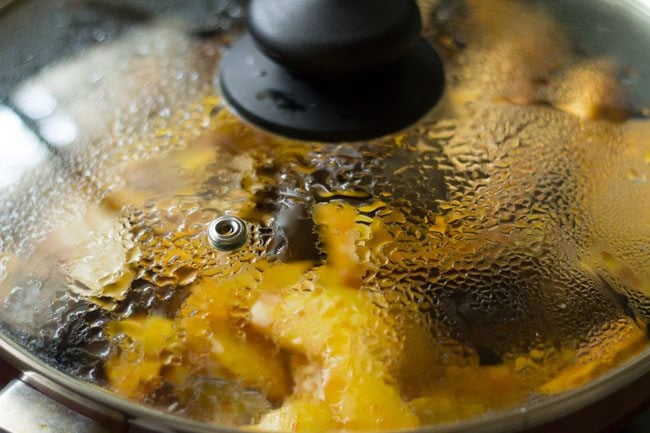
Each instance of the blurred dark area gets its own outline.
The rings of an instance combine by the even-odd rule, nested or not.
[[[620,433],[650,433],[650,410],[646,410],[646,411],[633,421],[629,425],[623,429]]]
[[[116,39],[131,27],[153,20],[172,17],[186,27],[187,31],[199,37],[209,36],[237,25],[243,17],[246,1],[242,0],[98,0],[0,0],[0,91],[0,105],[4,102],[16,85],[49,65],[66,58],[70,58],[83,49],[93,45],[107,43]]]

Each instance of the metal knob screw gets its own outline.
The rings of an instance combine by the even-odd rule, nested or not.
[[[238,217],[232,216],[222,216],[212,221],[208,227],[208,240],[213,247],[222,251],[233,251],[240,248],[246,243],[248,236],[246,222]]]

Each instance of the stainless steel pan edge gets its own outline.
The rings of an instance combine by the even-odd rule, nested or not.
[[[0,406],[2,413],[0,420],[0,433],[38,433],[51,432],[56,433],[63,432],[86,433],[111,433],[108,429],[93,420],[74,411],[49,398],[20,380],[13,380],[0,394]]]

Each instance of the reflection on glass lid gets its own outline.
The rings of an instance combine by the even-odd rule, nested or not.
[[[577,49],[569,24],[560,22],[542,2],[468,0],[464,2],[422,2],[428,38],[443,54],[449,84],[443,105],[420,124],[399,135],[365,143],[322,144],[291,141],[249,127],[225,109],[212,84],[220,55],[236,34],[225,32],[199,37],[168,21],[140,24],[114,41],[91,48],[21,83],[10,108],[0,108],[0,122],[28,122],[35,135],[25,139],[45,152],[35,169],[23,164],[19,175],[3,181],[0,210],[0,325],[6,334],[55,367],[139,403],[211,423],[277,431],[392,430],[456,421],[548,398],[586,384],[647,348],[650,317],[650,130],[647,99],[633,91],[645,74],[626,59]],[[66,145],[53,143],[41,122],[59,112],[68,125]],[[45,102],[38,108],[29,103],[39,96]]]

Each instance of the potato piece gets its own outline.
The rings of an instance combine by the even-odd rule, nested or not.
[[[156,388],[150,384],[158,378],[161,366],[160,361],[141,360],[134,352],[126,352],[122,357],[109,359],[105,366],[106,375],[111,387],[111,390],[124,397],[138,401],[142,401],[149,393],[150,389]]]
[[[251,332],[245,332],[239,327],[224,321],[212,320],[207,316],[193,316],[180,320],[180,327],[186,334],[186,355],[193,359],[203,359],[207,356],[212,359],[212,363],[203,361],[197,365],[207,369],[206,374],[217,376],[221,375],[220,369],[225,368],[233,377],[241,380],[247,386],[261,389],[271,401],[279,401],[289,394],[291,381],[286,366],[285,361],[273,343],[262,338]]]
[[[461,53],[449,71],[452,83],[450,94],[451,101],[459,112],[465,112],[468,106],[474,106],[477,102],[498,101],[506,100],[516,104],[528,104],[537,101],[538,83],[547,80],[553,72],[561,68],[572,59],[571,45],[564,28],[542,8],[512,0],[467,0],[468,17],[461,27],[466,29],[466,47]]]
[[[533,387],[529,382],[531,378],[516,371],[512,365],[504,364],[492,366],[452,366],[447,368],[443,377],[439,379],[436,389],[428,394],[413,400],[409,403],[424,424],[434,424],[458,421],[482,414],[489,409],[497,409],[511,406],[520,402],[531,393]]]
[[[577,358],[574,365],[565,369],[555,377],[540,387],[539,391],[544,394],[553,395],[569,391],[585,384],[636,354],[647,345],[647,339],[644,331],[637,326],[631,319],[620,319],[615,323],[606,324],[601,332],[591,338],[577,354]]]
[[[582,119],[594,119],[600,117],[604,117],[615,120],[625,119],[626,115],[624,108],[625,99],[619,84],[620,80],[613,62],[606,59],[596,59],[577,63],[558,74],[551,79],[548,85],[540,89],[541,99],[549,102],[557,108]]]
[[[333,202],[314,206],[313,213],[314,222],[319,226],[321,235],[327,255],[328,264],[339,271],[341,280],[350,287],[359,287],[363,269],[356,250],[360,233],[356,228],[357,208],[343,203]]]
[[[331,408],[321,400],[305,397],[291,399],[284,403],[282,407],[276,410],[270,412],[263,416],[259,423],[255,426],[255,430],[270,431],[316,433],[334,431],[340,431],[342,427],[341,424],[335,421]]]
[[[215,375],[219,368],[225,368],[234,376],[243,380],[245,385],[262,389],[272,401],[279,401],[289,394],[291,381],[283,358],[274,344],[251,331],[236,325],[233,320],[247,315],[250,308],[262,293],[278,291],[285,287],[295,283],[312,265],[308,262],[299,262],[288,264],[271,264],[267,262],[261,262],[255,266],[251,265],[242,268],[239,273],[228,279],[207,278],[193,288],[193,294],[184,302],[178,327],[186,333],[186,350],[191,358],[205,363],[205,356],[213,360],[204,366]]]
[[[181,308],[180,317],[206,316],[213,320],[228,320],[234,308],[246,309],[247,295],[254,298],[260,294],[257,288],[261,277],[260,272],[250,266],[248,266],[229,278],[205,278],[192,287],[192,293],[186,300]]]
[[[390,378],[385,370],[385,366],[368,354],[354,353],[354,348],[348,347],[349,354],[347,358],[342,355],[325,364],[323,391],[326,402],[333,408],[336,415],[344,424],[346,429],[356,431],[397,430],[417,427],[421,424],[418,418],[407,404],[402,400],[396,387],[389,385]]]
[[[411,428],[419,425],[419,420],[402,400],[396,388],[390,384],[393,380],[387,370],[387,365],[377,357],[377,345],[389,347],[392,330],[384,321],[367,293],[341,285],[341,271],[325,265],[316,272],[316,276],[311,282],[316,286],[311,290],[301,290],[297,288],[284,294],[262,296],[252,311],[252,323],[261,331],[272,337],[279,345],[293,351],[305,354],[307,358],[322,367],[322,388],[320,392],[338,420],[348,429],[367,430]]]
[[[452,422],[479,415],[485,411],[485,406],[480,403],[471,403],[459,404],[458,400],[454,396],[447,393],[441,393],[418,398],[409,403],[424,425]]]
[[[270,337],[282,347],[304,355],[308,361],[321,367],[319,374],[303,375],[303,369],[296,370],[297,389],[312,389],[316,381],[322,382],[312,394],[319,395],[332,411],[333,419],[320,419],[320,415],[310,419],[310,428],[315,426],[312,421],[318,420],[321,424],[318,430],[328,430],[335,422],[350,430],[377,430],[411,428],[420,425],[419,421],[408,405],[404,403],[388,371],[387,358],[397,357],[394,330],[386,321],[382,310],[373,303],[373,295],[359,290],[364,269],[358,254],[361,240],[369,240],[381,226],[358,224],[359,212],[357,208],[343,203],[333,202],[314,207],[314,221],[318,224],[328,258],[327,264],[306,275],[292,290],[263,294],[251,310],[253,326]],[[283,407],[268,419],[286,426],[294,409]],[[307,380],[309,387],[300,382]]]
[[[629,288],[642,294],[650,296],[650,278],[647,276],[650,275],[650,269],[644,273],[642,266],[631,266],[625,261],[605,251],[600,251],[595,261],[612,276],[621,281]],[[650,212],[645,215],[640,215],[639,218],[646,218],[650,217]]]
[[[264,293],[251,310],[251,324],[263,333],[270,336],[282,346],[307,356],[310,360],[323,361],[331,356],[331,351],[338,347],[342,350],[348,348],[339,345],[348,341],[358,342],[363,348],[370,345],[385,346],[395,338],[393,329],[384,318],[385,312],[374,303],[376,295],[342,285],[340,270],[329,266],[323,266],[307,274],[294,286],[281,293]]]
[[[187,317],[197,314],[208,313],[212,318],[225,320],[235,314],[248,311],[254,304],[261,293],[278,291],[293,284],[313,265],[309,262],[296,262],[288,264],[272,264],[264,261],[254,265],[243,266],[239,271],[229,278],[217,277],[204,279],[192,288],[192,294],[183,304],[181,315]]]
[[[149,389],[155,386],[160,379],[160,372],[163,365],[161,354],[166,351],[173,352],[177,345],[175,330],[171,321],[161,317],[151,317],[142,319],[133,319],[110,323],[107,328],[107,335],[112,338],[120,337],[120,343],[114,356],[110,357],[105,365],[105,371],[112,390],[129,398],[140,400],[144,399],[148,394]]]
[[[128,320],[111,323],[108,328],[109,336],[115,337],[121,334],[128,338],[119,347],[117,354],[109,359],[105,366],[106,374],[112,389],[131,398],[140,400],[146,396],[147,392],[165,379],[179,385],[187,378],[190,372],[199,372],[204,375],[220,377],[224,375],[224,369],[247,386],[255,387],[264,391],[271,400],[277,401],[289,395],[291,382],[282,356],[273,344],[251,332],[245,333],[238,327],[224,321],[211,321],[203,316],[194,316],[180,320],[176,325],[168,319],[156,317],[140,320]],[[167,365],[166,360],[171,355],[184,360],[183,365]],[[179,342],[177,334],[185,333],[185,338]]]

